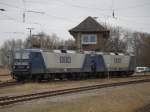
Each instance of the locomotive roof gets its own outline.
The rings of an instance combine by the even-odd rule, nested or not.
[[[73,50],[65,50],[62,52],[62,50],[55,50],[57,49],[52,50],[40,49],[15,49],[15,51],[21,51],[21,50],[29,52],[49,52],[60,53],[69,53],[73,54],[77,53],[86,54],[95,54],[108,55],[123,55],[121,56],[125,55],[129,55],[129,54],[120,53],[108,52],[99,52],[91,51],[87,51],[81,52]],[[131,53],[130,55],[133,56]],[[64,51],[65,51],[66,52],[64,52]]]
[[[21,51],[34,52],[41,52],[43,50],[41,49],[15,49],[14,51],[18,52],[16,51]]]

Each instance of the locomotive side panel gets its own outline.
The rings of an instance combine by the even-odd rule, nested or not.
[[[83,64],[83,63],[85,59],[85,54],[67,53],[58,53],[48,52],[44,52],[42,53],[46,67],[46,69],[50,72],[77,72],[81,71]]]
[[[107,69],[109,69],[109,71],[128,71],[130,59],[130,56],[122,55],[103,55],[105,62],[105,66],[106,64]]]

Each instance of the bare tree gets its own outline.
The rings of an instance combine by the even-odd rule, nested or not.
[[[56,34],[48,35],[42,32],[35,35],[30,36],[32,37],[28,37],[24,43],[25,43],[25,48],[42,48],[45,49],[43,48],[48,49],[53,49],[58,47],[59,39]]]
[[[150,34],[142,33],[140,33],[141,40],[140,47],[137,49],[139,49],[138,52],[138,65],[143,66],[150,66],[150,59],[149,61],[150,53]]]
[[[13,52],[14,50],[20,48],[18,49],[23,48],[23,43],[21,39],[16,39],[18,40],[11,39],[13,40],[9,40],[5,41],[1,48],[1,56],[2,60],[1,58],[2,62],[2,64],[5,66],[9,66],[7,65],[11,64],[12,60],[11,60],[13,56]]]
[[[124,40],[124,35],[123,34],[124,30],[120,27],[114,27],[108,26],[108,27],[110,31],[110,35],[109,39],[105,42],[103,46],[104,46],[104,51],[107,52],[124,52],[125,53],[127,49],[127,43],[125,39]]]
[[[77,48],[74,40],[73,39],[69,39],[64,42],[64,43],[67,49],[74,50],[78,49]]]

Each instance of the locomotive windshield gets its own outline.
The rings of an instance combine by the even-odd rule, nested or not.
[[[26,51],[21,52],[17,52],[19,51],[15,52],[14,57],[14,59],[29,59],[29,52],[24,52]]]

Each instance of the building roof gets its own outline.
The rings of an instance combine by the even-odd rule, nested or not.
[[[88,16],[90,17],[88,17],[80,23],[80,24],[73,28],[68,31],[71,33],[71,34],[75,32],[102,32],[109,31],[100,24],[92,17]]]

